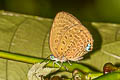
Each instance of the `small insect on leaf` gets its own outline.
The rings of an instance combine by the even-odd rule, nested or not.
[[[81,58],[81,57],[90,51],[92,51],[93,47],[93,40],[92,36],[88,30],[88,29],[83,26],[77,18],[70,14],[66,12],[62,12],[64,11],[57,13],[57,15],[56,15],[54,20],[53,23],[50,33],[50,40],[49,40],[51,52],[52,52],[53,56],[51,56],[52,61],[53,60],[56,60],[61,62],[70,61],[68,60],[73,61],[77,61],[83,58]]]

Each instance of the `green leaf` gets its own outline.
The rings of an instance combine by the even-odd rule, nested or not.
[[[110,73],[109,73],[105,75],[103,75],[92,80],[120,80],[120,72],[112,72]]]
[[[0,50],[9,51],[15,53],[17,53],[31,56],[38,57],[42,57],[47,56],[51,53],[45,54],[43,54],[44,39],[45,39],[50,29],[52,22],[52,20],[48,19],[41,18],[36,16],[33,17],[33,16],[18,14],[12,13],[1,11],[0,12]],[[31,66],[31,64],[29,64],[13,61],[4,59],[0,59],[0,65],[1,63],[0,70],[0,80],[7,80],[5,79],[12,80],[27,80],[27,73],[29,69]]]
[[[47,56],[51,54],[49,47],[49,34],[50,28],[52,24],[52,20],[50,19],[42,18],[35,16],[25,15],[21,14],[11,13],[3,11],[0,11],[0,50],[8,51],[10,52],[17,53],[30,56],[44,58],[49,57]],[[119,29],[120,31],[120,26],[119,24],[107,23],[103,23],[93,22],[91,25],[91,22],[83,22],[83,26],[84,24],[89,30],[92,34],[94,39],[94,50],[90,53],[86,54],[84,59],[80,62],[90,66],[102,71],[103,65],[108,62],[112,62],[114,64],[120,63],[119,52],[119,42],[120,38],[119,33],[120,35]],[[0,70],[0,79],[3,80],[7,80],[5,79],[12,80],[27,80],[27,73],[31,66],[31,64],[24,63],[5,59],[0,59],[0,65],[1,63]]]
[[[94,41],[94,49],[92,53],[90,54],[88,55],[90,55],[88,59],[84,60],[82,60],[82,62],[91,66],[92,66],[98,70],[101,70],[101,72],[105,63],[110,62],[114,64],[116,64],[120,63],[120,45],[119,47],[120,41],[119,43],[120,37],[120,31],[119,33],[120,29],[120,24],[110,23],[103,23],[93,22],[92,25],[92,27],[96,28],[97,31],[96,32],[98,33],[94,34],[93,33]],[[99,38],[95,37],[99,34],[100,35]],[[99,46],[101,48],[96,48]]]

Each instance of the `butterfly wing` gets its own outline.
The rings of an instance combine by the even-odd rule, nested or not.
[[[90,50],[92,50],[93,46],[93,41],[92,36],[88,30],[79,22],[79,20],[70,14],[65,12],[61,12],[57,14],[54,20],[50,35],[50,48],[53,53],[54,56],[60,59],[62,59],[62,57],[64,57],[68,60],[73,60],[78,58],[82,56],[88,52],[85,49],[89,43],[91,45]]]
[[[68,30],[65,35],[69,35],[67,36],[72,38],[68,39],[66,46],[64,49],[64,53],[63,51],[65,57],[69,60],[76,61],[74,60],[79,60],[77,59],[81,57],[88,52],[86,49],[86,48],[88,45],[88,44],[92,45],[90,47],[90,52],[93,48],[93,41],[92,36],[88,30],[82,25],[77,25],[73,27]],[[64,39],[62,39],[61,43],[61,45],[63,40],[64,42]],[[61,46],[62,45],[58,46],[61,47]]]
[[[50,34],[50,39],[49,44],[50,42],[50,48],[54,56],[56,57],[60,55],[57,48],[58,48],[60,41],[65,32],[72,26],[76,24],[80,24],[80,22],[75,20],[77,18],[72,18],[74,17],[70,14],[65,12],[59,12],[56,16],[53,22],[53,23]]]

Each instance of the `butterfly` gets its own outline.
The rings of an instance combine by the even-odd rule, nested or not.
[[[71,14],[63,11],[58,13],[56,14],[58,15],[56,15],[51,28],[50,35],[49,44],[50,42],[50,49],[52,53],[52,55],[50,57],[51,60],[60,61],[60,62],[73,61],[78,61],[84,57],[82,56],[91,51],[92,51],[93,47],[93,40],[92,36],[86,27],[83,26],[78,19]]]

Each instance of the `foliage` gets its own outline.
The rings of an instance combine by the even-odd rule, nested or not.
[[[7,51],[5,52],[0,52],[1,53],[3,53],[5,57],[1,57],[4,58],[8,58],[8,59],[0,59],[0,65],[1,63],[0,70],[0,79],[18,80],[27,80],[27,73],[31,66],[31,64],[8,60],[9,59],[13,59],[14,58],[16,60],[20,58],[19,56],[29,56],[29,58],[33,57],[41,58],[45,58],[49,56],[51,53],[49,47],[49,32],[52,22],[52,20],[50,19],[42,18],[35,16],[26,15],[13,13],[2,11],[0,11],[0,50]],[[119,43],[120,37],[120,31],[119,33],[120,28],[120,24],[111,23],[89,22],[82,22],[89,30],[92,34],[94,39],[94,48],[93,52],[87,54],[84,59],[79,62],[83,64],[76,64],[75,62],[75,65],[79,65],[84,67],[87,68],[82,70],[84,70],[88,69],[91,67],[100,71],[102,71],[102,69],[105,63],[110,62],[119,65],[120,61],[120,45],[119,47],[120,41]],[[9,54],[5,55],[8,51],[9,52],[16,53],[13,55],[20,55],[17,57],[9,57],[10,55]],[[52,66],[52,62],[51,62],[49,67]],[[67,66],[69,64],[65,63],[63,63]],[[29,61],[29,59],[25,59],[24,62],[27,60]],[[80,66],[74,66],[74,63],[73,64],[74,67],[78,67]]]

